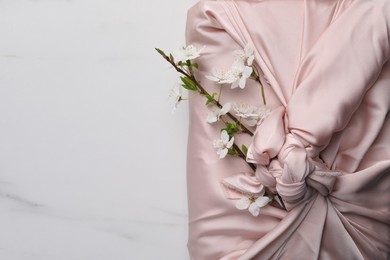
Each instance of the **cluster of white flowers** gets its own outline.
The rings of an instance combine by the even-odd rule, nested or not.
[[[252,45],[248,44],[247,44],[244,49],[245,50],[237,50],[233,52],[233,54],[237,61],[238,60],[239,60],[244,64],[249,65],[247,66],[252,66],[254,59],[254,49]]]
[[[237,201],[236,206],[237,209],[242,210],[248,209],[250,213],[254,216],[258,216],[260,212],[260,209],[268,204],[271,200],[272,199],[264,195],[265,191],[264,190],[261,194],[254,196],[255,195],[250,196],[246,196]]]
[[[236,104],[226,103],[221,109],[215,105],[210,107],[210,112],[207,118],[207,122],[211,124],[216,122],[220,120],[221,116],[226,115],[232,108],[235,112],[235,116],[237,116],[245,124],[249,126],[254,126],[261,123],[269,114],[271,110],[265,106],[259,107],[251,105],[241,104]]]
[[[199,57],[200,55],[200,54],[205,47],[205,46],[198,50],[195,46],[191,45],[188,45],[188,46],[180,48],[181,49],[175,50],[172,54],[172,55],[176,64],[179,62],[185,62],[188,60],[192,60]]]
[[[182,47],[176,50],[172,53],[172,55],[176,64],[180,62],[185,62],[188,60],[193,60],[199,57],[200,57],[202,50],[206,47],[204,46],[199,50],[193,45],[187,45],[189,46]],[[172,114],[176,111],[179,104],[184,99],[182,95],[182,89],[180,86],[176,86],[171,89],[171,91],[169,95],[169,101],[173,103]]]
[[[223,84],[230,84],[232,89],[237,88],[244,89],[249,78],[253,75],[254,69],[253,65],[254,61],[254,48],[248,43],[243,50],[237,50],[233,52],[234,61],[230,68],[212,68],[211,72],[212,76],[206,76],[206,78],[220,85],[220,92],[210,95],[197,81],[193,72],[193,68],[198,68],[198,64],[191,61],[201,56],[201,52],[205,47],[198,50],[194,45],[189,45],[178,49],[171,54],[167,55],[160,49],[156,49],[177,71],[184,75],[181,77],[182,85],[174,87],[169,94],[169,98],[173,103],[172,113],[174,113],[181,101],[189,99],[183,97],[182,88],[193,91],[197,91],[202,95],[207,98],[207,102],[210,112],[206,118],[207,123],[212,124],[221,120],[226,126],[220,133],[220,138],[213,140],[213,147],[217,150],[217,154],[220,159],[224,158],[229,154],[240,155],[245,161],[245,155],[248,149],[244,144],[242,147],[242,151],[236,146],[234,134],[239,133],[241,128],[248,133],[252,132],[245,127],[244,124],[251,127],[261,124],[266,117],[270,114],[271,110],[266,106],[265,98],[263,94],[264,106],[260,107],[251,105],[241,104],[230,102],[221,105],[220,100]],[[258,216],[262,207],[266,206],[274,199],[280,203],[275,197],[269,197],[265,196],[265,188],[261,192],[255,193],[243,193],[243,197],[235,204],[236,208],[240,210],[248,210],[254,216]],[[232,119],[225,121],[222,117],[226,115]],[[218,99],[213,98],[218,94]]]
[[[242,104],[233,104],[233,108],[236,113],[235,115],[241,119],[242,119],[245,124],[249,126],[254,126],[261,123],[269,114],[271,111],[268,107],[264,106],[260,107],[250,105]]]
[[[254,51],[253,47],[248,43],[243,50],[237,50],[233,52],[235,60],[230,68],[226,69],[212,68],[212,76],[205,76],[210,80],[215,82],[218,84],[231,84],[231,88],[235,88],[239,87],[243,90],[245,88],[247,79],[252,75],[253,70],[252,66],[254,59]]]
[[[228,153],[229,149],[233,146],[234,142],[234,137],[230,137],[225,129],[222,131],[221,132],[220,139],[217,139],[213,141],[213,147],[217,149],[217,153],[221,159],[225,157]]]
[[[237,79],[237,77],[233,72],[231,68],[212,68],[212,72],[213,76],[206,76],[209,80],[214,81],[218,84],[226,84],[224,83],[230,84],[234,83]]]

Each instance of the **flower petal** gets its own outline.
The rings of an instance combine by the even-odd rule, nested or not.
[[[254,119],[252,120],[246,120],[244,121],[246,125],[247,124],[249,126],[255,126],[256,125],[258,121]]]
[[[243,75],[245,78],[249,78],[251,75],[253,71],[253,68],[248,66],[246,66],[243,71]]]
[[[251,66],[252,65],[254,60],[254,56],[252,55],[250,56],[249,56],[247,61],[247,65]]]
[[[242,89],[244,89],[246,84],[246,78],[245,77],[241,77],[240,81],[239,82],[239,87]]]
[[[249,212],[254,216],[258,216],[260,212],[260,207],[259,207],[254,203],[252,203],[249,207]]]
[[[221,133],[221,139],[225,145],[226,144],[229,142],[229,136],[226,130],[223,130]]]
[[[231,86],[231,89],[234,89],[238,87],[239,85],[239,80],[237,80],[233,82]]]
[[[222,149],[221,148],[218,152],[220,160],[221,159],[225,157],[226,157],[226,156],[228,153],[228,149],[226,148]]]
[[[250,206],[251,202],[248,197],[244,197],[237,201],[237,203],[235,205],[237,209],[241,210],[245,210],[246,209]]]
[[[270,202],[270,198],[265,196],[257,198],[254,204],[255,204],[259,207],[263,207],[267,205]]]
[[[205,76],[206,78],[212,81],[218,82],[220,79],[216,77],[212,76],[207,76],[209,75]]]
[[[219,115],[224,115],[228,113],[230,111],[231,107],[231,103],[226,103],[222,108],[219,113]]]
[[[227,142],[226,145],[227,148],[231,148],[234,142],[234,136],[230,139],[231,140]]]
[[[240,59],[234,61],[231,67],[231,71],[233,72],[240,73],[244,71],[245,65],[244,61]]]
[[[217,116],[215,114],[211,113],[212,114],[209,114],[206,121],[211,124],[217,122],[218,120]]]
[[[247,57],[251,56],[254,52],[254,47],[249,43],[245,46],[244,50],[245,54]]]

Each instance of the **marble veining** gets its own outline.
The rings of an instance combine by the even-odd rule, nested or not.
[[[183,44],[186,10],[196,1],[178,1],[174,2],[118,0],[50,0],[1,0],[0,5],[0,32],[2,39],[0,46],[0,260],[98,260],[189,259],[187,251],[187,214],[185,170],[188,109],[184,103],[173,117],[170,113],[171,108],[167,101],[170,87],[177,82],[176,76],[155,53],[154,48],[175,49]]]

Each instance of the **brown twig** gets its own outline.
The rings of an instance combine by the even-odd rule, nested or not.
[[[262,96],[263,104],[266,105],[266,100],[265,96],[264,87],[261,82],[260,79],[259,74],[256,68],[255,67],[254,65],[253,67],[255,70],[256,77],[253,79],[256,81],[260,84],[261,88],[261,92]]]
[[[238,146],[237,144],[233,143],[233,147],[238,154],[238,156],[239,156],[246,161],[246,156],[241,150]],[[247,163],[252,169],[252,170],[256,171],[256,166],[254,164],[247,162]]]

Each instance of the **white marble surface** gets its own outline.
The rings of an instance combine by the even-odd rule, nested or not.
[[[171,50],[183,44],[186,12],[195,1],[191,0],[162,1],[108,0],[0,0],[0,256],[0,260],[100,260],[187,259],[187,214],[185,170],[185,159],[188,118],[186,105],[181,106],[175,115],[171,115],[167,97],[171,86],[177,83],[177,77],[154,52],[155,47]]]

